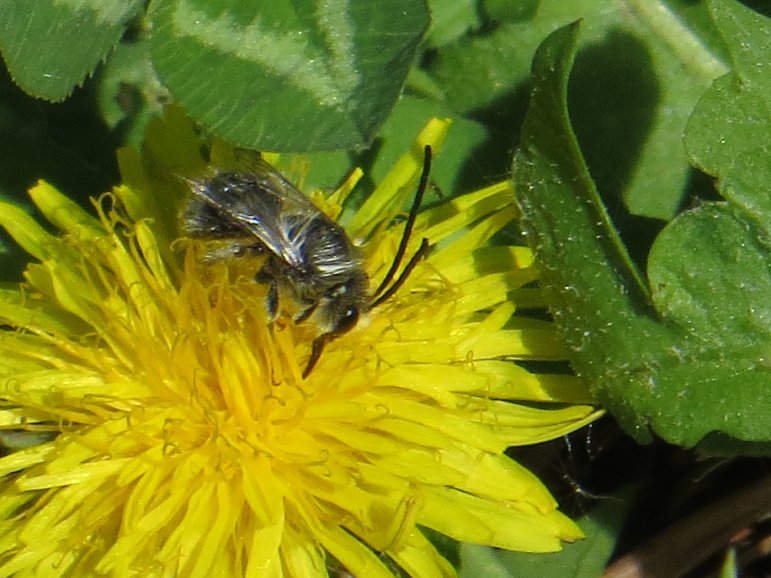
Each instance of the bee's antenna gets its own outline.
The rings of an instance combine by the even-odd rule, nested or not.
[[[406,279],[405,272],[409,272],[416,265],[418,261],[428,251],[428,242],[424,239],[420,249],[410,261],[402,274],[393,286],[385,294],[381,295],[388,285],[392,281],[405,254],[416,218],[422,202],[423,197],[428,185],[428,181],[431,167],[432,149],[430,145],[424,145],[424,160],[423,167],[417,190],[408,216],[400,243],[392,264],[390,268],[372,297],[377,297],[372,306],[373,307],[381,303],[394,294]],[[426,245],[425,250],[422,245]]]
[[[372,308],[376,307],[394,295],[401,287],[417,264],[428,252],[430,248],[429,242],[427,238],[423,238],[420,246],[418,250],[411,258],[400,275],[392,285],[387,290],[374,300],[370,307]]]

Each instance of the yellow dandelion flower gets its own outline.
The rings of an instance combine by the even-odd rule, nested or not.
[[[398,292],[349,333],[330,342],[307,380],[301,377],[315,333],[312,324],[267,323],[264,287],[226,267],[202,267],[193,244],[182,252],[171,247],[174,220],[137,187],[122,186],[95,202],[99,216],[93,217],[43,181],[29,192],[37,208],[62,234],[53,234],[15,206],[0,205],[0,223],[33,258],[22,285],[0,289],[0,430],[50,432],[51,439],[0,457],[0,577],[112,576],[117,577],[323,577],[332,563],[356,576],[393,578],[396,567],[413,577],[455,576],[455,571],[425,536],[426,527],[458,540],[523,551],[552,551],[582,535],[534,475],[504,455],[506,447],[551,440],[595,418],[580,385],[572,377],[531,373],[512,360],[564,358],[551,325],[516,316],[518,289],[536,279],[530,251],[521,247],[488,245],[489,238],[515,217],[510,183],[504,182],[422,211],[414,237],[429,239],[434,248]],[[365,239],[366,267],[372,279],[380,279],[390,263],[402,230],[392,219],[419,175],[423,144],[440,145],[447,123],[435,120],[346,225],[353,238]],[[352,185],[352,180],[330,197],[316,199],[334,216]]]

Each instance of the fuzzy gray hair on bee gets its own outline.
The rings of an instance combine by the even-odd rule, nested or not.
[[[255,281],[268,284],[266,307],[270,319],[274,320],[280,311],[279,300],[288,297],[300,307],[300,313],[293,318],[296,324],[312,317],[322,331],[313,341],[311,354],[303,373],[305,379],[317,363],[327,342],[355,328],[361,314],[378,306],[396,293],[417,264],[430,251],[428,240],[424,238],[420,247],[398,275],[428,182],[432,153],[428,144],[424,150],[423,169],[397,252],[390,268],[374,292],[370,293],[370,280],[364,268],[362,255],[341,226],[330,218],[269,164],[259,159],[251,171],[223,172],[210,179],[190,182],[192,194],[182,216],[183,232],[191,238],[223,241],[206,258],[211,261],[264,254],[264,263],[255,275]]]

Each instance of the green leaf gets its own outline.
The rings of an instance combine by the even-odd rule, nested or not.
[[[481,0],[481,10],[489,20],[494,23],[504,21],[519,21],[532,19],[539,7],[540,0],[520,0],[516,2],[512,2],[509,0]]]
[[[132,145],[139,150],[148,122],[162,113],[164,104],[168,99],[168,94],[160,83],[151,65],[149,40],[143,36],[134,41],[119,43],[101,70],[98,85],[98,104],[104,121],[113,129],[121,133],[123,143]]]
[[[650,253],[649,275],[655,304],[661,315],[681,332],[683,338],[677,346],[682,362],[662,358],[661,371],[662,389],[672,388],[678,399],[660,411],[678,420],[677,412],[682,412],[679,435],[697,441],[707,425],[741,440],[759,442],[771,440],[771,420],[767,409],[771,406],[771,366],[768,362],[771,343],[771,254],[766,234],[739,210],[725,203],[710,203],[679,216],[658,237]],[[688,413],[698,420],[687,419]],[[727,441],[723,446],[737,445]]]
[[[300,0],[274,3],[225,0],[215,4],[201,0],[171,0],[151,5],[153,66],[174,97],[202,125],[239,146],[280,151],[325,150],[360,146],[369,142],[396,100],[418,44],[429,22],[425,4],[413,0],[339,1]]]
[[[577,46],[579,26],[578,22],[554,32],[543,44],[536,55],[533,67],[533,80],[535,87],[523,128],[520,146],[514,158],[514,174],[519,202],[523,210],[523,221],[531,241],[543,257],[544,274],[559,316],[565,315],[572,320],[580,318],[581,322],[573,322],[576,342],[582,341],[583,328],[595,328],[597,312],[609,315],[629,309],[631,291],[639,301],[647,299],[647,288],[628,256],[612,225],[581,155],[579,146],[571,127],[565,100],[570,69]],[[588,310],[574,310],[576,293],[585,294],[592,303]]]
[[[733,72],[719,79],[701,99],[689,122],[685,140],[688,153],[693,163],[704,171],[718,178],[720,192],[726,199],[743,208],[749,217],[766,230],[767,235],[771,230],[771,165],[769,128],[771,124],[771,63],[768,56],[771,52],[771,20],[735,2],[724,0],[715,0],[710,3],[710,10],[716,23],[720,23],[720,29],[733,63]]]
[[[587,379],[599,401],[608,407],[625,427],[640,440],[650,440],[647,411],[650,401],[640,387],[628,388],[635,376],[618,376],[619,368],[634,360],[633,368],[647,368],[639,373],[645,376],[655,359],[653,352],[642,352],[639,343],[659,342],[662,331],[654,321],[646,317],[639,304],[647,301],[647,290],[614,231],[584,162],[569,122],[566,99],[569,74],[577,48],[579,24],[575,23],[555,32],[546,39],[535,56],[532,73],[534,89],[522,132],[521,142],[514,159],[514,178],[529,244],[536,250],[546,294],[554,316],[573,354],[572,359],[575,370]],[[637,391],[643,397],[630,404],[630,396]]]
[[[682,133],[693,106],[712,80],[728,71],[712,44],[712,30],[705,30],[696,8],[681,8],[682,2],[628,0],[622,4],[611,0],[581,0],[574,2],[543,0],[525,21],[503,21],[487,34],[469,34],[440,49],[428,68],[450,107],[474,118],[489,118],[490,125],[517,128],[520,110],[525,111],[529,67],[535,50],[545,36],[558,27],[581,18],[585,24],[571,84],[570,106],[575,130],[602,196],[622,202],[632,214],[656,218],[672,218],[688,189],[691,172],[682,145]],[[500,112],[506,106],[510,116]]]
[[[768,154],[771,119],[771,85],[767,55],[771,47],[771,21],[736,2],[717,0],[710,2],[710,10],[733,63],[733,72],[717,80],[700,100],[688,124],[685,144],[694,164],[718,178],[719,190],[729,203],[707,204],[680,216],[663,230],[650,252],[648,270],[654,301],[661,315],[682,331],[692,375],[685,376],[681,367],[670,366],[670,371],[691,383],[701,382],[701,388],[683,389],[681,398],[689,400],[692,410],[707,423],[727,421],[720,430],[748,443],[740,445],[720,435],[712,435],[708,443],[710,452],[727,453],[732,447],[753,453],[765,450],[762,443],[771,441],[771,425],[766,408],[771,404],[771,365],[767,362],[771,345],[771,306],[767,295],[771,295],[771,211],[771,159]]]
[[[599,200],[571,128],[566,105],[568,78],[577,44],[576,24],[556,32],[544,42],[533,63],[534,90],[515,162],[515,180],[530,241],[537,251],[553,313],[573,354],[574,368],[589,381],[598,400],[609,408],[628,431],[644,442],[653,432],[672,442],[691,447],[708,439],[711,451],[766,451],[771,437],[771,365],[768,361],[771,344],[771,307],[766,303],[771,292],[771,254],[765,220],[747,219],[746,205],[710,204],[678,217],[661,235],[651,251],[648,271],[653,289],[652,296],[628,259]],[[761,198],[751,193],[737,192],[740,198]],[[743,143],[753,151],[762,144],[755,142]]]
[[[378,139],[383,145],[378,147],[375,160],[367,175],[376,183],[381,181],[399,157],[413,142],[421,128],[433,117],[450,116],[450,111],[433,102],[404,95],[400,100],[378,134]],[[432,164],[431,181],[442,195],[454,194],[463,188],[459,184],[462,176],[463,162],[473,158],[474,149],[482,144],[486,135],[484,127],[473,121],[462,118],[454,118],[447,138]],[[479,180],[476,185],[481,186],[482,178],[489,178],[489,175],[477,175]],[[432,191],[428,191],[426,203],[430,203]]]
[[[747,363],[761,363],[771,343],[771,257],[768,239],[760,227],[745,219],[740,211],[725,203],[709,203],[681,215],[666,227],[652,247],[648,272],[656,307],[664,317],[700,339],[711,348],[720,349],[720,355],[726,360],[726,371],[735,375],[738,368]],[[754,352],[754,358],[742,359],[748,352]]]
[[[432,16],[430,28],[426,37],[426,44],[433,47],[444,45],[471,31],[479,28],[481,23],[477,9],[477,0],[429,0],[430,11]]]
[[[97,65],[117,43],[124,31],[126,24],[142,7],[143,0],[6,0],[0,3],[0,51],[15,82],[31,95],[53,101],[63,100],[92,73]]]

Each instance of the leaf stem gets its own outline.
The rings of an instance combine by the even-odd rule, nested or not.
[[[659,0],[624,0],[626,5],[637,18],[656,32],[659,36],[683,62],[687,66],[711,81],[729,72],[728,66],[718,58],[670,8],[663,2]]]

